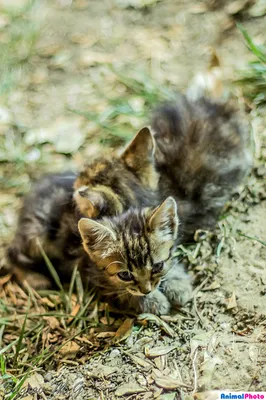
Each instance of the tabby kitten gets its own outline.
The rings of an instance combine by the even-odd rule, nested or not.
[[[135,312],[152,312],[156,314],[167,314],[172,307],[177,307],[188,301],[191,295],[191,282],[182,265],[172,258],[172,251],[176,242],[178,229],[177,205],[173,198],[169,197],[157,208],[131,209],[121,215],[111,218],[104,218],[97,221],[83,217],[78,224],[84,248],[92,262],[88,262],[85,256],[82,261],[83,265],[81,269],[84,281],[89,279],[89,283],[100,289],[100,294],[106,296],[108,300],[118,308]]]
[[[124,309],[128,307],[139,311],[168,312],[170,306],[185,302],[191,292],[190,281],[182,268],[171,256],[171,250],[176,240],[177,226],[175,199],[169,198],[155,212],[144,208],[156,206],[168,196],[173,195],[180,205],[179,213],[181,221],[180,227],[184,239],[191,236],[196,228],[211,228],[215,223],[219,212],[234,186],[238,184],[247,168],[249,160],[246,149],[246,132],[243,128],[234,111],[227,110],[227,106],[214,103],[204,98],[200,101],[193,102],[181,96],[177,104],[164,106],[157,111],[153,120],[154,135],[157,145],[154,155],[154,141],[147,127],[142,129],[136,136],[120,157],[106,158],[99,158],[85,168],[75,181],[74,205],[70,200],[71,207],[70,218],[67,207],[63,218],[59,218],[55,238],[51,244],[47,239],[47,227],[41,243],[52,260],[55,247],[59,258],[64,248],[70,248],[74,255],[73,259],[67,258],[67,268],[63,262],[62,275],[69,276],[74,264],[78,261],[83,278],[98,287],[109,299],[115,296],[117,305]],[[89,256],[85,256],[79,242],[76,248],[60,238],[70,238],[70,242],[76,243],[73,237],[80,240],[76,228],[81,215],[98,220],[80,219],[79,227],[85,251]],[[160,289],[155,289],[160,280],[155,272],[159,262],[163,276]],[[17,265],[21,266],[18,254],[24,255],[26,246],[22,244],[18,250],[12,252],[17,255]],[[33,246],[30,250],[30,255],[33,259],[39,251],[32,240]],[[16,248],[16,242],[11,247]],[[157,221],[157,225],[150,221]],[[168,244],[163,241],[164,236]]]
[[[243,117],[233,105],[223,103],[204,97],[191,101],[188,97],[180,95],[175,103],[167,103],[155,110],[152,120],[152,127],[156,144],[155,159],[155,165],[159,176],[158,191],[162,200],[167,196],[173,196],[178,204],[180,223],[180,241],[192,240],[196,229],[204,229],[209,230],[214,228],[220,213],[222,209],[251,166],[251,155],[249,149],[249,133],[248,126]]]
[[[40,181],[26,199],[20,216],[18,230],[14,240],[8,251],[9,265],[13,266],[13,273],[20,282],[25,281],[36,289],[51,287],[52,283],[38,244],[38,240],[55,268],[62,282],[69,282],[75,265],[78,265],[84,285],[97,287],[100,294],[116,307],[133,312],[153,312],[157,314],[167,314],[172,307],[180,306],[188,300],[191,294],[191,283],[182,266],[170,256],[177,238],[178,227],[177,206],[173,198],[169,197],[158,208],[131,208],[126,212],[113,217],[106,217],[96,220],[80,217],[72,198],[75,174],[66,174],[48,175]],[[81,244],[82,239],[85,252]]]
[[[51,175],[40,180],[25,199],[20,215],[16,234],[1,265],[6,270],[12,271],[19,281],[25,279],[36,288],[50,287],[49,275],[38,244],[39,240],[45,252],[56,268],[61,280],[68,281],[74,266],[79,260],[83,252],[81,241],[77,225],[82,215],[93,218],[105,216],[109,217],[119,214],[130,207],[158,205],[157,197],[154,189],[157,184],[157,175],[152,163],[154,141],[148,129],[144,128],[136,136],[119,157],[115,156],[107,158],[101,157],[91,163],[89,168],[87,168],[85,178],[87,186],[80,189],[74,194],[74,198],[79,197],[78,207],[73,199],[73,185],[83,180],[84,176],[82,172],[75,182],[76,175],[71,173]]]
[[[17,280],[21,282],[25,280],[32,286],[37,289],[46,288],[51,286],[50,275],[42,256],[38,242],[40,242],[45,252],[56,268],[61,280],[66,281],[70,278],[73,267],[83,253],[80,237],[77,226],[80,215],[73,201],[73,185],[77,175],[70,173],[60,173],[62,174],[49,175],[44,177],[39,181],[35,185],[30,192],[25,198],[19,217],[17,230],[14,238],[7,251],[6,257],[1,261],[1,267],[5,267],[8,272],[12,272]]]
[[[178,95],[176,103],[166,103],[155,111],[152,120],[152,126],[155,142],[155,149],[153,157],[143,159],[143,146],[148,145],[144,140],[123,155],[127,161],[127,168],[135,170],[142,166],[139,176],[145,178],[142,188],[138,187],[137,191],[140,195],[135,194],[130,198],[130,191],[134,191],[133,182],[127,183],[125,171],[105,162],[99,167],[99,163],[87,166],[75,182],[75,202],[83,214],[89,217],[97,217],[102,209],[106,209],[113,203],[115,208],[120,212],[133,205],[140,207],[151,206],[163,201],[167,196],[173,196],[178,204],[180,223],[179,238],[182,242],[193,239],[195,231],[199,229],[213,229],[220,213],[233,191],[241,181],[251,166],[251,156],[249,150],[249,142],[248,127],[237,109],[231,105],[209,99],[204,96],[194,101],[183,95]],[[101,191],[103,187],[108,190],[108,194]],[[147,140],[149,136],[146,127],[145,131]],[[150,190],[151,187],[158,189],[154,192]],[[133,156],[132,167],[130,160]]]

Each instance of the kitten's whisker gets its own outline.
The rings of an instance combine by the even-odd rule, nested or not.
[[[170,268],[167,272],[160,280],[162,282],[168,279],[169,276],[171,271],[172,271],[172,268]]]
[[[126,295],[130,295],[128,291],[126,291],[126,290],[118,294],[117,295],[116,297],[117,299],[122,297]]]

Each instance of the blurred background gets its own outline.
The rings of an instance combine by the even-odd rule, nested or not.
[[[173,400],[180,391],[193,391],[193,395],[181,399],[193,400],[196,388],[223,388],[253,390],[265,390],[266,364],[265,286],[266,230],[265,222],[266,200],[266,0],[0,0],[0,243],[0,258],[15,229],[18,212],[23,196],[30,189],[30,183],[44,173],[80,168],[98,154],[124,145],[149,119],[152,108],[163,100],[172,99],[177,91],[185,91],[194,76],[208,72],[211,66],[223,79],[246,111],[252,126],[251,135],[254,152],[254,164],[251,174],[232,198],[214,232],[191,246],[179,246],[177,254],[186,265],[198,284],[190,311],[183,310],[175,319],[155,320],[152,315],[137,323],[122,315],[118,318],[110,317],[108,309],[83,290],[81,279],[76,281],[77,293],[58,291],[33,292],[29,286],[25,292],[7,276],[0,277],[0,377],[10,388],[10,400],[24,387],[42,387],[45,379],[45,394],[41,398],[109,399],[120,398],[125,393],[134,393],[131,398]],[[156,383],[155,373],[147,377],[150,364],[143,359],[147,344],[159,352],[154,365],[164,374]],[[78,397],[74,389],[81,382],[86,382]],[[188,384],[181,390],[175,378]],[[67,388],[63,395],[57,396],[58,387]],[[119,386],[130,381],[130,390]],[[5,395],[0,381],[0,400]],[[116,349],[107,349],[117,339]],[[197,399],[207,399],[203,392]],[[168,393],[160,395],[165,388]]]
[[[254,57],[247,47],[246,41],[235,23],[240,22],[255,41],[260,44],[265,40],[266,25],[265,20],[266,6],[264,0],[238,0],[234,1],[210,0],[197,1],[189,0],[100,0],[0,0],[0,141],[1,195],[0,206],[3,211],[0,222],[2,236],[6,242],[12,233],[21,196],[29,189],[30,181],[45,172],[79,168],[99,151],[124,144],[142,126],[149,121],[150,110],[162,100],[171,98],[176,90],[184,90],[194,75],[208,68],[212,54],[216,53],[221,61],[225,79],[230,82],[240,77],[238,72],[247,68],[247,63]]]

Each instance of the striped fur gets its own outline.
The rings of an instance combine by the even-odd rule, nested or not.
[[[190,282],[182,267],[170,255],[176,241],[178,228],[177,207],[180,220],[179,241],[192,238],[196,228],[210,229],[214,227],[221,209],[236,186],[240,183],[250,164],[250,157],[247,150],[248,134],[235,110],[226,105],[219,104],[206,99],[191,101],[181,96],[176,103],[166,104],[156,110],[152,123],[154,140],[147,127],[140,131],[120,156],[101,157],[86,166],[76,179],[72,174],[68,181],[63,174],[46,178],[38,184],[25,201],[20,218],[16,236],[8,251],[7,260],[8,265],[14,267],[19,281],[26,279],[36,287],[48,286],[47,273],[36,239],[40,240],[45,251],[57,269],[62,281],[68,281],[74,266],[78,263],[83,280],[99,288],[102,293],[123,309],[154,312],[160,314],[169,312],[171,306],[182,304],[188,299],[191,292]],[[119,279],[120,273],[132,274],[133,279],[127,281]],[[151,271],[163,263],[163,270],[156,274]],[[79,233],[77,228],[79,220]]]
[[[193,239],[194,234],[197,229],[213,230],[222,209],[251,166],[251,156],[249,148],[249,129],[244,117],[233,104],[226,104],[203,97],[193,101],[184,96],[179,95],[175,103],[167,103],[155,110],[152,121],[152,127],[156,144],[155,161],[156,169],[160,176],[158,188],[162,200],[167,196],[174,196],[178,204],[180,223],[180,240],[185,241]]]

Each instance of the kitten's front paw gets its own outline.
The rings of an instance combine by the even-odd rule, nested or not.
[[[174,279],[165,281],[162,290],[165,296],[166,296],[172,307],[179,307],[183,305],[189,301],[191,299],[192,295],[192,287],[190,279],[186,279]]]
[[[164,294],[157,289],[145,297],[143,300],[142,312],[155,314],[156,315],[165,315],[169,314],[171,306],[168,300]]]

